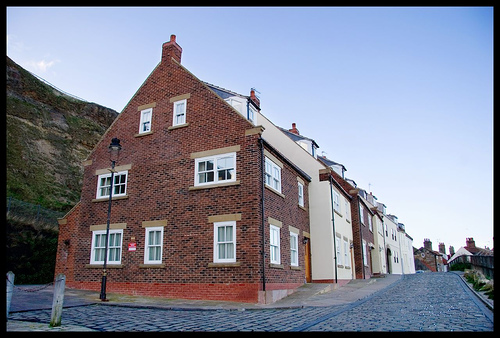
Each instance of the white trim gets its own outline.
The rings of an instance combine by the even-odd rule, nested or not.
[[[152,131],[152,116],[153,108],[149,108],[140,111],[140,117],[139,134],[147,133]],[[144,124],[148,123],[146,124],[148,124],[146,128],[145,130],[144,128]]]
[[[172,126],[182,125],[187,123],[186,114],[187,116],[187,99],[182,99],[184,100],[175,101],[173,104],[173,115]],[[182,112],[177,112],[177,106],[182,105],[180,104],[184,104],[184,108]]]
[[[299,246],[298,241],[298,234],[294,232],[290,231],[290,265],[293,266],[299,266],[299,262],[298,247]],[[292,243],[292,239],[294,239],[295,248],[293,248]]]
[[[96,199],[103,198],[109,198],[109,193],[104,195],[102,193],[102,188],[108,187],[108,191],[109,191],[110,185],[102,185],[102,183],[106,183],[108,176],[110,179],[111,175],[111,172],[106,174],[102,174],[98,176],[97,184]],[[124,171],[116,172],[114,175],[114,179],[116,183],[116,181],[119,176],[125,175],[125,181],[124,183],[120,183],[120,185],[124,185],[124,191],[120,193],[117,193],[113,192],[112,197],[115,198],[113,197],[125,196],[127,191],[128,171],[126,170]],[[113,190],[116,190],[117,185],[115,182],[113,185]],[[102,182],[102,179],[106,179],[106,181]]]
[[[271,224],[270,225],[270,242],[269,240],[270,246],[269,244],[270,252],[270,263],[273,264],[281,264],[281,260],[280,255],[281,255],[280,248],[280,228]],[[272,249],[275,248],[274,250]]]
[[[236,182],[236,152],[222,154],[200,158],[195,159],[195,169],[194,186],[201,186],[208,185],[231,182]],[[219,168],[220,165],[222,165],[222,160],[223,160],[228,158],[232,158],[233,166],[228,166],[223,168]],[[232,178],[228,179],[219,179],[219,174],[225,175],[230,174]],[[200,173],[204,178],[204,182],[200,182]],[[204,168],[200,168],[200,163],[205,162]],[[223,171],[227,171],[223,173],[218,173]]]
[[[123,229],[109,229],[108,247],[107,264],[110,265],[117,265],[121,264],[121,259],[123,251]],[[98,248],[102,250],[105,246],[104,247],[105,243],[98,243],[103,245],[99,245],[96,249],[96,235],[102,236],[106,237],[106,230],[97,230],[92,232],[91,248],[90,257],[90,264],[104,264],[104,257],[102,257],[102,260],[96,260],[95,250]],[[120,250],[119,260],[117,262],[116,260],[110,261],[110,256],[111,258],[110,252],[119,248]],[[120,246],[113,245],[109,241],[117,238],[111,235],[115,235],[120,234]],[[102,237],[99,237],[101,241]]]

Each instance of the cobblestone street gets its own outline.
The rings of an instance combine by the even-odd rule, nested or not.
[[[187,309],[179,310],[124,306],[98,303],[90,305],[65,308],[63,312],[63,325],[79,326],[98,331],[493,331],[493,319],[492,312],[482,304],[455,273],[424,273],[412,275],[406,275],[398,281],[369,296],[345,305],[305,307],[287,309],[283,308],[224,310]],[[19,320],[46,323],[50,321],[50,309],[12,313],[8,320],[14,323]],[[319,297],[328,297],[333,294],[325,293]]]

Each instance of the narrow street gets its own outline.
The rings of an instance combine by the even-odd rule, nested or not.
[[[302,308],[217,310],[191,309],[178,310],[144,307],[133,307],[98,303],[90,305],[65,308],[63,315],[63,325],[75,325],[98,331],[493,331],[493,314],[467,287],[457,274],[451,273],[423,273],[403,276],[400,280],[369,296],[347,304],[332,306],[307,306]],[[50,309],[12,313],[9,317],[9,321],[15,324],[17,320],[48,323],[50,318]],[[330,292],[315,297],[333,297],[336,292]]]

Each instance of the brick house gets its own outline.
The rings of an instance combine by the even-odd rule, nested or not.
[[[416,270],[428,270],[432,272],[440,272],[444,271],[444,265],[443,258],[441,253],[432,249],[432,242],[427,237],[424,241],[424,246],[418,249],[413,248],[414,253],[415,267]]]
[[[250,96],[234,95],[225,98],[220,88],[202,82],[181,65],[182,50],[172,34],[170,41],[163,44],[161,60],[107,131],[84,163],[83,187],[80,202],[59,222],[60,227],[55,274],[65,273],[67,287],[99,291],[103,269],[111,164],[108,146],[113,138],[120,138],[122,149],[116,159],[108,251],[107,292],[189,299],[206,299],[264,303],[274,301],[292,292],[305,281],[306,262],[304,240],[309,235],[309,176],[261,137],[264,130],[254,118],[261,105],[253,90]]]

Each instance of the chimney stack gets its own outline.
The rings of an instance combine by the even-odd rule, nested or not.
[[[443,254],[446,254],[446,250],[445,245],[444,243],[439,243],[439,252]]]
[[[466,247],[469,248],[476,248],[474,239],[472,237],[470,238],[466,238]]]
[[[428,250],[432,251],[432,241],[431,243],[430,239],[425,238],[424,241],[424,248]]]
[[[176,35],[172,34],[169,42],[165,42],[162,46],[162,63],[166,62],[170,62],[170,58],[174,58],[179,64],[181,61],[182,49],[176,42]]]
[[[299,134],[299,130],[296,127],[296,123],[292,123],[292,128],[288,131],[297,135],[301,135]]]
[[[255,89],[251,88],[250,94],[250,98],[252,102],[256,105],[259,110],[260,108],[260,102],[259,98],[255,95]]]
[[[455,254],[454,247],[452,246],[449,247],[450,257],[454,255]]]

